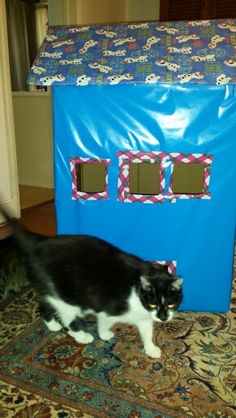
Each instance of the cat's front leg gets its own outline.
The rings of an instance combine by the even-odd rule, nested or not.
[[[81,319],[78,317],[76,317],[69,325],[69,327],[68,334],[74,338],[78,343],[85,344],[91,343],[94,339],[94,337],[89,333],[85,332],[79,328],[81,328]]]
[[[144,350],[146,354],[150,357],[155,358],[160,358],[161,356],[161,351],[159,347],[155,346],[152,340],[153,336],[153,321],[148,319],[149,320],[144,320],[140,321],[136,324],[139,330],[144,346]]]
[[[69,330],[68,333],[69,335],[75,339],[75,341],[81,344],[86,344],[91,343],[94,339],[94,337],[89,333],[85,332],[82,330],[76,332],[74,331]]]
[[[45,325],[46,325],[49,330],[54,332],[58,331],[62,329],[62,325],[57,321],[53,318],[49,321],[44,320]]]
[[[39,312],[45,323],[47,327],[50,331],[54,331],[54,332],[58,331],[62,329],[62,325],[57,321],[55,316],[56,312],[52,306],[48,303],[42,300],[39,303]]]
[[[113,338],[114,336],[114,334],[110,329],[114,323],[114,319],[108,316],[104,313],[100,313],[99,315],[98,313],[98,332],[99,336],[102,340],[107,341]]]

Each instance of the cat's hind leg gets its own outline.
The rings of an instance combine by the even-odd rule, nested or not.
[[[91,343],[94,339],[94,337],[89,333],[85,332],[79,328],[81,328],[81,319],[78,317],[76,317],[69,325],[69,327],[68,334],[74,338],[78,343],[85,344]]]
[[[58,331],[62,329],[62,326],[58,321],[56,317],[56,312],[54,308],[48,303],[44,301],[40,301],[39,306],[39,312],[41,317],[43,318],[44,322],[49,330],[54,332]]]
[[[82,344],[87,344],[93,341],[93,337],[92,335],[81,330],[81,322],[80,318],[82,317],[82,313],[80,307],[69,304],[61,299],[49,296],[47,297],[48,301],[55,309],[61,322],[68,333],[71,336],[78,342]]]

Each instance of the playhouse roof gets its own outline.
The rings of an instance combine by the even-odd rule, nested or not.
[[[93,85],[127,83],[177,83],[212,84],[223,84],[236,83],[236,59],[235,55],[236,35],[236,19],[221,19],[216,20],[165,22],[128,23],[85,26],[61,26],[49,27],[48,33],[36,57],[28,78],[28,84],[33,85],[49,85],[53,84],[81,86],[91,84]]]

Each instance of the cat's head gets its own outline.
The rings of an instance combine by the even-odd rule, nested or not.
[[[139,295],[143,305],[150,313],[153,320],[156,321],[167,321],[172,319],[182,301],[182,284],[183,280],[182,277],[172,276],[168,271],[168,266],[156,266],[150,265],[145,272],[140,278]]]

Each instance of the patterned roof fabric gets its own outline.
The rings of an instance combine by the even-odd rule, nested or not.
[[[228,84],[236,83],[236,19],[222,19],[218,20],[131,23],[84,26],[60,26],[50,27],[47,35],[37,55],[28,78],[28,84],[33,85],[50,85],[55,84],[84,86],[90,84],[94,85],[109,84],[113,85],[131,83],[163,83]]]

